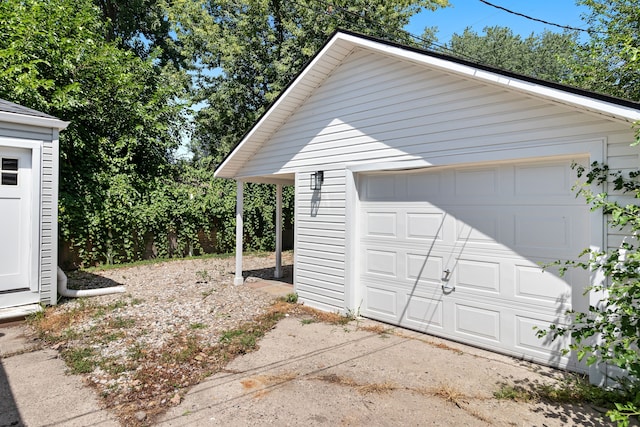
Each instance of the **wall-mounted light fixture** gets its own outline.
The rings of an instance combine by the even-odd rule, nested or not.
[[[310,185],[310,189],[315,191],[316,190],[320,190],[324,180],[324,172],[322,171],[316,171],[318,172],[314,172],[311,174]]]

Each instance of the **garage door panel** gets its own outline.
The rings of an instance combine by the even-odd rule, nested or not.
[[[478,291],[485,293],[492,293],[498,295],[500,294],[500,263],[484,261],[464,259],[458,259],[455,271],[456,276],[454,278],[456,284],[456,288],[462,291],[467,291],[471,292]]]
[[[389,200],[390,195],[396,194],[396,177],[392,175],[377,175],[373,176],[367,177],[367,183],[364,191],[364,195],[367,200]]]
[[[477,169],[463,169],[455,171],[455,195],[460,197],[469,198],[467,197],[476,198],[499,195],[499,169],[496,167],[485,167]]]
[[[455,316],[455,333],[461,335],[466,335],[471,337],[475,340],[479,340],[484,341],[488,340],[497,343],[501,341],[501,333],[500,329],[501,321],[501,315],[500,311],[477,305],[468,305],[458,303],[454,304]]]
[[[574,173],[567,162],[557,162],[549,164],[519,165],[514,167],[515,195],[527,197],[536,196],[543,196],[546,198],[551,196],[572,197],[573,193],[571,189],[575,177]]]
[[[464,214],[458,214],[456,222],[456,242],[465,244],[471,242],[495,245],[500,239],[500,234],[499,230],[500,224],[499,218],[489,216],[485,209],[475,209],[470,207]]]
[[[443,264],[443,257],[439,256],[429,256],[413,253],[407,253],[405,257],[406,261],[406,265],[405,269],[406,273],[405,279],[415,283],[416,281],[425,282],[429,282],[439,286],[442,278],[444,269]]]
[[[409,239],[434,240],[443,240],[443,228],[445,217],[444,213],[440,212],[426,213],[410,212],[406,212],[405,216],[406,232],[405,236]]]
[[[397,237],[397,213],[393,212],[377,212],[367,212],[366,221],[366,235],[373,237]]]
[[[406,180],[407,192],[407,200],[418,200],[422,201],[437,198],[444,193],[443,182],[443,174],[436,174],[432,175],[427,179],[425,179],[423,174],[407,174]]]
[[[367,249],[365,253],[365,258],[366,262],[365,273],[375,275],[382,275],[394,278],[398,277],[397,270],[397,253],[393,251],[386,251],[370,249]]]
[[[571,280],[571,271],[565,277],[561,277],[549,271],[543,272],[539,266],[531,265],[514,265],[515,281],[515,297],[525,302],[528,302],[547,307],[556,307],[560,310],[566,311],[567,308],[571,306],[571,299],[572,291],[571,286],[566,282]]]
[[[363,301],[363,312],[370,316],[375,316],[381,320],[395,323],[398,316],[397,291],[367,285]]]
[[[409,298],[403,298],[405,309],[402,309],[405,313],[404,321],[407,323],[420,330],[427,330],[434,331],[443,329],[443,304],[442,300],[435,299],[419,295],[414,295]]]
[[[588,370],[584,363],[578,362],[575,354],[564,355],[562,350],[570,345],[570,337],[560,337],[553,341],[548,337],[541,339],[536,336],[537,328],[547,329],[550,323],[557,323],[557,319],[550,317],[545,317],[538,314],[530,317],[526,314],[518,314],[514,316],[515,336],[514,354],[524,356],[540,363],[550,364],[558,367],[572,370],[578,372],[586,373]]]
[[[514,217],[515,227],[515,248],[542,249],[552,248],[557,249],[570,249],[570,219],[566,215],[556,214],[551,214],[546,211],[535,209],[531,209],[528,214],[521,214]]]

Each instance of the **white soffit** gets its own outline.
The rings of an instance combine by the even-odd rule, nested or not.
[[[591,112],[601,114],[616,120],[630,123],[640,120],[640,110],[581,94],[514,77],[431,55],[427,52],[417,51],[411,48],[398,46],[348,33],[338,32],[330,40],[277,99],[225,159],[215,172],[215,177],[232,178],[238,177],[243,166],[268,139],[313,92],[347,56],[357,48],[365,49],[439,70],[525,94]]]

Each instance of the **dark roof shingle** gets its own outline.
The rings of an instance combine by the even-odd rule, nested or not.
[[[52,119],[58,120],[55,117],[39,111],[25,107],[15,103],[0,99],[0,112],[4,112],[31,116]]]

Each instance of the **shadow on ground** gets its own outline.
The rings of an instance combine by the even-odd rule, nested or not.
[[[282,266],[283,277],[278,279],[274,278],[275,271],[274,267],[253,270],[249,270],[243,271],[243,276],[245,280],[249,278],[258,278],[268,280],[274,280],[279,281],[284,283],[293,284],[293,264],[289,265]]]
[[[3,362],[2,349],[0,349],[0,427],[19,426],[24,425],[13,394]],[[0,338],[4,336],[4,333],[0,332]]]
[[[99,289],[123,285],[111,279],[83,271],[78,270],[67,273],[68,281],[68,288],[76,290]]]

